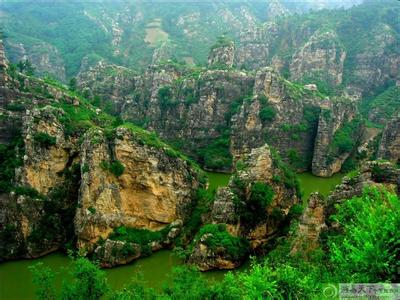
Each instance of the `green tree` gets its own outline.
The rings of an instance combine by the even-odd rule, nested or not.
[[[29,267],[30,271],[32,272],[33,278],[33,282],[36,286],[36,295],[39,300],[52,300],[56,298],[54,287],[54,279],[55,275],[53,271],[49,267],[45,266],[41,262]]]
[[[72,78],[71,78],[68,85],[70,90],[72,91],[76,91],[77,87],[77,81],[75,77],[74,77]]]
[[[344,276],[343,280],[363,282],[372,282],[389,281],[396,282],[399,280],[400,256],[400,203],[399,199],[396,195],[373,188],[365,190],[361,197],[356,197],[345,202],[339,206],[336,216],[334,218],[340,225],[344,234],[340,234],[336,236],[332,236],[329,241],[330,251],[330,260],[336,268],[337,272]]]

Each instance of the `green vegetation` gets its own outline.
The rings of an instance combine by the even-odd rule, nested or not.
[[[259,100],[261,105],[261,109],[259,115],[260,118],[263,123],[263,124],[269,122],[273,121],[276,115],[276,112],[273,106],[269,104],[268,100],[266,96],[262,95],[263,96],[259,96]]]
[[[111,173],[117,177],[121,176],[123,173],[125,169],[125,167],[120,161],[116,160],[109,162],[103,160],[100,164],[100,166],[103,170],[111,172]]]
[[[87,290],[93,290],[93,294],[110,299],[132,299],[132,294],[141,299],[152,299],[156,297],[166,299],[261,299],[265,298],[278,299],[321,299],[325,287],[342,282],[354,282],[369,283],[398,281],[400,238],[398,229],[400,217],[400,201],[396,195],[376,189],[368,189],[360,196],[343,202],[337,206],[337,213],[333,218],[340,226],[338,231],[328,232],[323,239],[323,247],[310,253],[307,259],[290,253],[291,241],[286,239],[279,241],[276,249],[268,253],[264,259],[253,262],[250,270],[233,273],[228,273],[221,282],[206,282],[196,269],[184,266],[176,268],[171,275],[172,281],[160,291],[146,288],[140,278],[134,278],[131,284],[120,290],[112,291],[104,284],[104,272],[84,258],[76,258],[70,278],[63,286],[60,295],[73,295],[75,299],[90,299]],[[229,235],[223,225],[207,224],[201,230],[198,235],[211,234],[206,242],[209,247],[216,249],[223,247],[237,255],[244,245],[238,240]],[[34,266],[33,273],[39,299],[48,299],[54,295],[55,288],[52,284],[53,272],[42,266]],[[70,289],[75,292],[68,293]]]
[[[0,144],[0,153],[3,155],[0,155],[0,193],[6,193],[10,192],[13,188],[13,184],[15,177],[15,169],[23,164],[22,158],[24,154],[24,144],[23,140],[17,132],[15,136],[9,144]]]
[[[40,287],[37,291],[36,296],[37,294],[38,299],[44,300],[57,299],[83,299],[94,300],[99,299],[109,291],[109,287],[107,283],[106,276],[104,272],[100,270],[98,266],[84,258],[80,257],[75,259],[74,260],[73,265],[69,268],[68,272],[72,280],[69,282],[64,282],[62,286],[60,294],[56,296],[54,285],[54,273],[49,268],[39,264],[31,267],[34,283]]]
[[[232,165],[232,156],[229,149],[230,145],[230,138],[227,134],[210,143],[207,147],[198,149],[198,153],[199,159],[201,163],[206,169],[215,170],[229,170]]]
[[[109,238],[113,240],[126,241],[124,242],[135,243],[144,246],[154,241],[160,241],[162,238],[165,231],[168,232],[168,228],[162,231],[151,231],[146,229],[130,228],[122,226],[115,229]]]
[[[356,118],[351,121],[344,124],[340,129],[335,132],[334,138],[332,144],[332,148],[336,150],[339,154],[348,153],[352,151],[356,145],[358,140],[358,135],[360,128],[363,124],[362,120]]]
[[[45,132],[38,132],[34,134],[34,141],[38,144],[43,147],[47,147],[47,148],[51,146],[56,145],[56,138],[52,136]]]
[[[343,233],[333,237],[329,240],[330,254],[330,260],[337,270],[341,270],[341,276],[348,280],[359,282],[375,282],[390,281],[395,282],[399,279],[399,275],[398,271],[400,267],[399,254],[400,256],[400,233],[398,229],[400,224],[400,202],[398,197],[385,191],[381,191],[377,189],[370,189],[365,191],[362,197],[357,197],[344,202],[339,208],[338,213],[332,218],[341,225]]]
[[[274,150],[271,151],[274,166],[275,166],[280,169],[282,173],[279,177],[280,182],[283,182],[286,187],[294,189],[298,197],[301,197],[300,187],[300,183],[296,173],[287,164],[282,161],[282,159],[279,154]]]
[[[233,236],[227,232],[225,224],[207,224],[201,227],[196,239],[203,237],[204,240],[203,243],[213,251],[218,251],[218,249],[222,249],[230,257],[234,259],[238,259],[243,258],[246,254],[248,250],[248,243],[246,239]],[[204,239],[205,234],[208,237]]]
[[[230,46],[231,45],[233,41],[231,39],[224,35],[220,35],[222,36],[217,37],[217,39],[216,43],[211,46],[211,50],[213,50],[217,48]]]
[[[360,108],[361,112],[365,117],[369,117],[369,115],[374,115],[374,119],[383,120],[388,120],[393,117],[400,107],[400,87],[396,86],[391,86],[381,93],[374,97],[370,97],[363,100]]]
[[[268,185],[262,182],[256,182],[252,184],[250,191],[250,197],[249,202],[251,206],[254,206],[256,211],[258,210],[265,211],[265,210],[271,203],[273,199],[274,193],[273,189]]]
[[[175,99],[174,101],[172,89],[170,86],[162,86],[158,91],[158,97],[159,101],[162,111],[168,108],[177,104],[177,102]]]

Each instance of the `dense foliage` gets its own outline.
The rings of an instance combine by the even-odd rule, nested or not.
[[[339,230],[328,232],[324,239],[325,248],[315,250],[308,260],[290,253],[290,241],[281,241],[276,249],[271,252],[261,261],[254,261],[248,270],[236,273],[228,273],[221,282],[211,283],[202,278],[196,269],[189,267],[177,267],[171,275],[173,281],[162,290],[158,291],[147,288],[140,278],[136,278],[122,290],[110,291],[105,281],[105,274],[85,258],[77,258],[72,266],[71,280],[62,287],[60,296],[54,296],[56,290],[52,284],[54,273],[44,266],[33,267],[34,278],[39,299],[52,299],[56,298],[67,299],[97,299],[102,295],[107,299],[153,299],[157,297],[165,299],[318,299],[324,298],[324,289],[328,284],[332,285],[341,282],[396,282],[400,279],[398,274],[400,249],[399,223],[400,202],[398,197],[385,191],[376,189],[368,189],[360,196],[346,201],[336,207],[337,211],[333,218],[339,225]],[[222,243],[231,245],[232,240],[218,224],[204,226],[201,233],[213,233],[215,238],[207,242],[212,246],[218,247]]]
[[[213,251],[219,251],[223,250],[229,257],[233,259],[237,259],[241,258],[246,254],[248,247],[248,241],[242,238],[235,237],[228,233],[225,224],[206,224],[199,230],[198,237],[202,237],[205,241],[203,243],[209,247]]]

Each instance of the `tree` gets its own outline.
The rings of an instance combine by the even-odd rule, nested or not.
[[[35,71],[35,69],[30,61],[28,59],[24,61],[20,61],[17,63],[17,67],[19,71],[19,72],[24,73],[29,76],[33,76]]]
[[[32,64],[29,60],[25,60],[24,65],[25,63],[25,67],[26,75],[31,76],[33,76],[35,71],[35,69]]]
[[[16,66],[17,66],[17,67],[19,71],[19,72],[23,73],[25,69],[25,65],[23,61],[19,61]]]
[[[101,271],[98,266],[83,257],[74,258],[69,271],[72,278],[70,281],[64,281],[61,290],[61,299],[70,300],[74,299],[85,300],[95,300],[99,299],[106,294],[109,289],[106,279],[105,272]],[[36,294],[37,294],[39,300],[45,300],[56,299],[54,281],[54,273],[49,268],[40,263],[30,267],[33,277],[33,281],[37,288]]]
[[[71,78],[69,82],[69,89],[72,91],[76,91],[77,87],[77,82],[76,78]]]
[[[344,234],[336,236],[332,236],[329,241],[330,251],[330,260],[336,268],[337,272],[344,276],[343,280],[363,282],[375,282],[388,281],[397,282],[399,279],[398,271],[400,267],[400,231],[398,230],[400,226],[400,203],[399,199],[396,195],[373,188],[365,191],[362,196],[348,200],[338,207],[338,212],[334,218],[340,225]]]
[[[32,272],[33,278],[33,283],[37,286],[36,293],[38,299],[43,300],[52,300],[56,298],[54,290],[54,279],[55,275],[53,271],[49,267],[45,266],[41,262],[29,267],[30,271]]]

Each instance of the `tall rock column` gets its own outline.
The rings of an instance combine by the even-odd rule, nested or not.
[[[234,58],[234,43],[231,41],[224,41],[220,40],[217,44],[211,51],[208,58],[208,62],[209,66],[224,66],[229,67],[229,68],[233,66]]]

